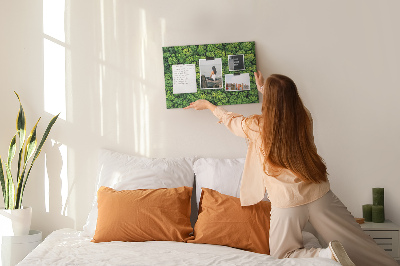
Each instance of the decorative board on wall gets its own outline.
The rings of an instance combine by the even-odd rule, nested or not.
[[[205,99],[217,105],[227,105],[257,103],[259,102],[258,92],[253,73],[257,70],[256,65],[255,42],[237,42],[233,43],[226,43],[163,47],[163,54],[166,100],[167,109],[187,107],[191,102],[201,99]]]

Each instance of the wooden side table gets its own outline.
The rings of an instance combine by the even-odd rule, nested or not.
[[[35,230],[30,230],[29,235],[19,236],[4,236],[0,237],[1,264],[0,265],[5,266],[13,266],[19,263],[23,259],[37,246],[41,243],[42,239],[42,232]]]
[[[383,223],[366,222],[360,225],[363,231],[372,237],[376,243],[380,246],[392,256],[395,260],[400,261],[400,247],[399,243],[400,233],[400,227],[389,220],[387,220]]]

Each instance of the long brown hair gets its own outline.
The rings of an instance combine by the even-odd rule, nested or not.
[[[260,117],[263,121],[261,131],[264,154],[264,166],[269,165],[275,168],[285,168],[290,170],[297,175],[302,180],[306,182],[320,183],[327,180],[327,173],[326,166],[322,158],[318,154],[313,140],[311,119],[298,94],[297,88],[294,82],[289,78],[283,75],[273,74],[266,81],[264,85],[264,90],[262,110],[262,116]]]

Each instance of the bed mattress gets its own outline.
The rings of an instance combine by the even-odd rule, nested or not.
[[[34,250],[22,261],[18,264],[19,266],[32,265],[138,265],[163,265],[167,266],[188,265],[244,265],[248,266],[255,265],[302,265],[307,266],[340,265],[332,260],[320,258],[284,259],[279,260],[267,255],[250,252],[229,247],[205,244],[199,244],[165,241],[133,242],[116,242],[94,243],[90,242],[91,238],[83,235],[81,231],[77,231],[72,229],[60,229],[52,233]]]

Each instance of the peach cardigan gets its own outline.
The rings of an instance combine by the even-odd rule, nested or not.
[[[267,166],[263,167],[264,158],[261,147],[260,129],[258,125],[252,117],[247,118],[239,114],[228,112],[221,107],[216,107],[213,113],[231,132],[238,136],[246,139],[248,143],[248,148],[242,178],[240,192],[241,206],[247,206],[255,204],[263,199],[267,190],[268,197],[272,205],[279,208],[287,208],[307,204],[320,198],[330,190],[330,186],[329,182],[315,183],[308,183],[304,182],[288,169],[281,169],[278,171],[273,171]]]

